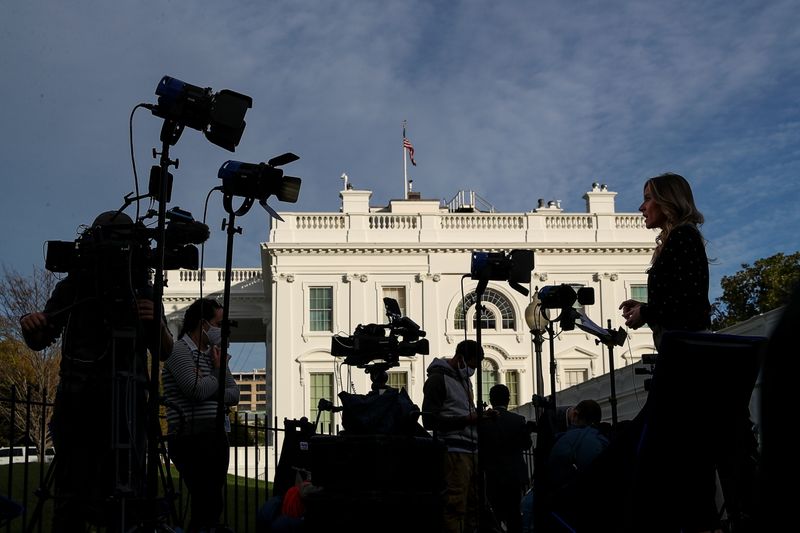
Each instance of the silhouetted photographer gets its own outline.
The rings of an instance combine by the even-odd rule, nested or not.
[[[149,261],[149,240],[125,213],[111,211],[100,214],[75,243],[48,243],[48,270],[68,273],[54,289],[43,310],[20,317],[20,322],[26,343],[31,349],[42,350],[61,337],[60,379],[50,428],[57,453],[54,465],[55,499],[53,532],[85,531],[87,522],[105,526],[110,532],[127,528],[126,509],[137,507],[128,504],[141,499],[144,493],[146,445],[146,407],[148,383],[147,350],[166,358],[172,349],[172,339],[163,317],[159,334],[156,339]]]

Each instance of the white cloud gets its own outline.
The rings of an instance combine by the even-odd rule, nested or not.
[[[12,2],[0,24],[0,62],[6,82],[0,86],[0,122],[5,126],[0,150],[7,193],[2,200],[4,261],[21,268],[41,263],[41,241],[73,238],[75,227],[103,210],[121,205],[122,196],[133,189],[128,151],[128,115],[137,102],[155,102],[154,88],[163,74],[197,85],[242,92],[254,98],[241,144],[233,155],[210,144],[197,132],[187,130],[170,153],[182,161],[175,173],[173,203],[202,217],[206,192],[218,183],[215,172],[226,159],[258,162],[288,150],[302,158],[285,170],[305,179],[297,206],[273,204],[280,210],[337,210],[340,173],[347,171],[356,186],[374,190],[373,203],[382,204],[402,193],[401,121],[407,119],[419,166],[410,169],[416,186],[426,197],[449,199],[459,188],[474,189],[501,210],[522,211],[535,207],[537,198],[560,199],[567,210],[582,210],[584,193],[595,179],[618,191],[617,209],[633,211],[639,206],[643,178],[669,169],[690,177],[708,218],[706,231],[721,248],[719,269],[735,269],[753,253],[769,254],[774,247],[800,248],[792,223],[798,196],[791,179],[798,174],[797,131],[800,114],[796,101],[800,47],[800,17],[794,1],[705,2],[457,2],[287,1],[220,3],[215,2],[55,2]],[[258,207],[240,220],[245,232],[235,243],[237,264],[258,265],[257,242],[266,238],[266,216]],[[136,114],[134,131],[141,186],[145,186],[151,147],[158,147],[159,120],[144,111]],[[213,230],[206,265],[222,265],[225,235],[215,230],[225,214],[216,195],[208,206]]]

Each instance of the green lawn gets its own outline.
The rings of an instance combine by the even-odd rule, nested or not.
[[[238,533],[255,531],[255,521],[256,513],[268,496],[272,483],[239,477],[229,475],[226,500],[226,508],[227,524]],[[44,479],[46,468],[43,472],[40,463],[30,463],[27,467],[27,472],[24,464],[14,464],[10,496],[16,502],[26,507],[25,517],[16,518],[11,523],[10,532],[23,533],[23,523],[27,529],[34,518],[34,511],[39,501],[37,494],[39,493],[40,479]],[[41,524],[41,531],[50,532],[53,508],[51,499],[46,499],[41,509],[41,519],[36,521],[38,526],[33,530],[38,532]],[[11,465],[2,465],[0,469],[0,495],[9,496],[9,469]],[[183,487],[174,505],[179,516],[187,516],[187,491]],[[178,479],[177,471],[172,468],[172,483],[177,487]],[[0,530],[5,531],[5,524],[0,523],[3,527]]]

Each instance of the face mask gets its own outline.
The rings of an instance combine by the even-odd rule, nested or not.
[[[210,344],[213,345],[221,346],[221,328],[214,326],[210,326],[208,330],[205,332],[208,338]]]
[[[459,366],[459,371],[462,376],[466,379],[467,379],[471,378],[474,374],[475,373],[475,369],[470,367],[470,366],[465,363],[461,363],[465,365],[463,367]]]

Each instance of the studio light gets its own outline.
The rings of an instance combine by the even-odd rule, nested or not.
[[[279,201],[293,203],[297,202],[301,185],[301,179],[297,177],[284,176],[283,170],[277,167],[296,161],[300,158],[291,152],[271,159],[269,161],[256,164],[229,160],[219,169],[218,176],[223,181],[222,190],[227,195],[256,199],[263,203],[273,194]]]
[[[202,88],[165,75],[159,83],[155,93],[158,97],[158,104],[146,106],[156,116],[164,119],[169,122],[162,131],[162,141],[175,144],[185,126],[203,132],[207,139],[214,144],[232,152],[239,143],[246,125],[244,118],[247,109],[252,108],[252,97],[225,89],[216,93],[210,88]]]
[[[510,286],[522,294],[527,296],[529,291],[520,284],[530,283],[532,271],[534,267],[534,254],[532,250],[512,250],[507,254],[500,252],[484,252],[476,251],[472,252],[470,274],[472,280],[478,280],[484,284],[490,280],[499,281],[508,281]]]

